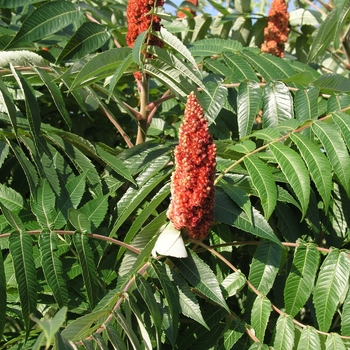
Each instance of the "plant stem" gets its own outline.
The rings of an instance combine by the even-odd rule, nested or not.
[[[147,133],[148,125],[149,127],[148,120],[148,116],[149,112],[147,107],[148,105],[148,95],[149,89],[148,78],[144,73],[142,79],[140,86],[140,116],[138,120],[138,130],[137,134],[136,145],[140,144],[145,142]]]

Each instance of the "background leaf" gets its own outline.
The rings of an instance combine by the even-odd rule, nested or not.
[[[74,34],[61,52],[57,60],[58,61],[81,58],[90,53],[96,50],[104,44],[109,38],[109,34],[104,27],[96,23],[90,22],[85,22],[78,29]]]
[[[57,1],[50,3],[48,3],[40,7],[29,16],[26,19],[14,38],[10,43],[8,47],[16,47],[17,43],[25,41],[28,42],[32,42],[52,34],[72,23],[78,18],[79,14],[75,5],[69,2],[63,1]]]

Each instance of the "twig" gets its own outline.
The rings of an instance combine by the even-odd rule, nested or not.
[[[333,7],[321,0],[318,0],[318,2],[322,5],[329,11],[330,11],[334,8]]]
[[[130,140],[128,136],[120,125],[114,118],[106,108],[101,104],[100,103],[100,107],[103,111],[107,117],[116,128],[119,132],[123,138],[129,148],[133,148],[133,144]]]
[[[106,241],[123,247],[130,251],[135,252],[133,253],[140,254],[140,250],[128,244],[110,237],[92,233],[85,234],[89,237],[97,239]],[[54,230],[52,231],[60,235],[72,235],[76,232],[75,231],[67,230]],[[26,231],[28,234],[33,235],[40,235],[42,232],[42,230],[29,230],[31,231]],[[12,234],[10,233],[3,233],[5,234],[0,234],[0,239],[8,237]]]
[[[225,258],[219,253],[215,251],[212,247],[208,246],[204,243],[201,241],[194,239],[189,238],[189,241],[200,246],[201,246],[207,250],[217,257],[233,270],[233,271],[237,272],[240,271]],[[251,290],[258,296],[265,296],[261,293],[246,279],[246,283]],[[283,315],[288,315],[288,314],[284,312],[271,303],[272,307],[278,314]],[[308,326],[292,318],[293,323],[297,325],[302,328],[304,328]],[[324,332],[316,329],[316,332],[320,334],[328,336],[331,333]],[[339,336],[343,339],[350,339],[350,336]],[[247,334],[250,336],[249,332]],[[256,341],[255,339],[252,340]]]
[[[224,170],[215,180],[214,185],[215,185],[230,171],[236,166],[242,162],[245,158],[257,153],[269,147],[269,144],[283,141],[289,138],[292,133],[298,133],[305,129],[309,128],[315,121],[314,120],[309,123],[293,131],[282,136],[277,139],[270,142],[258,148],[251,152],[246,154],[241,158],[236,161]],[[330,114],[317,120],[318,121],[324,120],[328,119],[332,117],[332,113],[330,113]],[[344,112],[350,109],[350,105],[340,110],[339,112]]]
[[[170,92],[170,90],[167,90],[160,99],[159,99],[148,104],[147,108],[150,112],[148,116],[147,122],[149,126],[155,113],[156,112],[159,105],[160,104],[165,101],[173,98],[176,95],[171,95],[167,96]]]
[[[306,0],[301,0],[306,3],[310,6],[314,8],[314,9],[322,14],[322,15],[327,16],[327,14],[321,9],[311,2],[312,1]]]

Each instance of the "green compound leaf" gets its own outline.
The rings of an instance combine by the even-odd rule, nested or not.
[[[282,255],[282,247],[274,243],[264,242],[258,246],[254,254],[252,262],[249,273],[248,279],[255,288],[262,294],[266,296],[272,287],[278,272]]]
[[[38,139],[40,131],[41,119],[40,107],[37,100],[35,95],[35,91],[30,83],[24,77],[21,73],[15,70],[11,63],[10,66],[11,70],[19,87],[25,98],[26,116],[28,120],[29,124],[30,130],[34,139]]]
[[[0,339],[1,339],[6,323],[7,323],[6,318],[7,293],[6,278],[5,268],[3,258],[3,254],[1,250],[0,253],[0,300],[3,300],[0,304]]]
[[[41,260],[42,266],[46,280],[51,290],[56,301],[60,307],[67,306],[68,304],[68,291],[65,280],[63,276],[62,263],[57,254],[59,240],[56,232],[42,231],[39,238],[39,242],[41,254]]]
[[[348,290],[347,295],[344,302],[342,311],[341,326],[341,334],[347,336],[349,336],[350,334],[350,290]]]
[[[295,133],[290,135],[291,139],[297,146],[303,159],[307,166],[313,181],[324,202],[326,212],[330,202],[330,198],[332,187],[332,170],[329,162],[327,158],[321,151],[310,139],[303,135]]]
[[[191,290],[190,286],[188,284],[184,279],[177,271],[171,270],[166,266],[168,275],[169,274],[176,284],[179,296],[179,300],[181,311],[185,316],[190,318],[197,322],[209,330],[209,328],[204,319],[198,301]]]
[[[32,318],[39,326],[43,331],[45,335],[46,339],[46,348],[49,348],[56,334],[62,326],[64,326],[68,309],[67,307],[62,307],[55,315],[51,320],[42,321],[36,318],[37,317],[32,317]]]
[[[350,261],[348,256],[345,252],[341,252],[337,249],[333,249],[326,258],[322,264],[320,270],[314,291],[313,301],[315,306],[318,325],[320,330],[326,332],[329,330],[334,314],[348,285],[348,281],[350,270]]]
[[[279,350],[292,349],[294,344],[294,325],[292,319],[292,317],[286,314],[281,314],[283,315],[280,315],[277,321],[276,328],[276,336],[274,342],[274,350]]]
[[[296,92],[295,99],[295,113],[296,119],[302,122],[309,120],[315,120],[318,116],[318,101],[319,91],[318,87],[312,86],[305,89],[300,89]]]
[[[348,150],[350,150],[350,116],[347,114],[339,112],[335,112],[332,116],[333,121],[337,124],[340,130],[343,137],[345,143],[346,143]],[[350,105],[350,100],[349,103]]]
[[[203,262],[194,252],[190,251],[191,254],[186,258],[176,260],[176,265],[181,273],[198,291],[202,293],[206,296],[211,300],[219,305],[225,309],[229,312],[229,309],[223,296],[218,282],[213,272],[206,263]]]
[[[215,211],[215,219],[219,221],[236,227],[244,231],[276,243],[280,245],[280,241],[279,240],[270,226],[263,216],[252,206],[254,225],[252,225],[250,220],[246,213],[237,206],[228,196],[224,191],[218,189],[216,190]]]
[[[107,317],[110,313],[110,309],[98,310],[100,311],[91,312],[86,315],[77,318],[73,321],[62,331],[61,336],[67,340],[78,341],[87,338],[94,331],[90,329],[92,327],[95,329],[99,326],[94,324],[97,323],[98,325],[98,320],[103,317]]]
[[[249,157],[244,157],[244,163],[251,177],[252,183],[259,195],[264,212],[264,216],[267,221],[271,215],[276,207],[277,199],[277,188],[271,172],[268,166],[263,162],[257,158],[253,156]]]
[[[254,123],[256,117],[261,107],[262,90],[257,82],[251,81],[243,81],[239,86],[237,100],[237,113],[239,136],[241,138],[250,134],[252,130]]]
[[[320,255],[316,247],[311,244],[302,244],[295,249],[292,267],[287,279],[284,291],[285,308],[287,313],[294,317],[306,303],[309,298],[314,285],[314,283],[319,263]]]
[[[62,95],[61,91],[54,81],[53,83],[53,77],[48,73],[44,70],[36,67],[35,69],[39,76],[46,86],[57,108],[63,119],[69,128],[70,130],[72,126],[72,121],[68,111],[66,108],[63,96]]]
[[[96,55],[83,66],[79,71],[70,87],[70,91],[76,88],[80,88],[84,85],[89,84],[97,80],[101,80],[114,73],[114,72],[124,60],[131,53],[131,49],[126,47],[124,48],[118,48],[105,51]]]
[[[286,146],[279,143],[271,143],[269,147],[284,174],[297,197],[300,203],[302,208],[302,213],[304,217],[308,208],[310,193],[310,181],[308,172],[305,165],[303,161],[297,152]]]
[[[69,40],[57,59],[57,62],[64,60],[77,59],[81,58],[92,52],[93,52],[99,48],[107,41],[110,36],[105,27],[93,22],[85,22],[78,29]]]
[[[323,146],[335,173],[338,177],[340,182],[344,188],[348,196],[350,197],[350,159],[348,151],[339,131],[331,125],[321,121],[322,122],[316,122],[312,124],[312,128],[313,132],[317,135]]]
[[[306,326],[302,330],[298,345],[297,350],[317,350],[321,349],[321,345],[319,336],[315,328],[314,328],[310,326]]]
[[[33,42],[49,36],[64,28],[79,18],[80,14],[77,8],[73,3],[66,1],[55,1],[43,5],[35,10],[27,17],[25,19],[22,25],[16,35],[6,48],[14,47],[21,42]]]
[[[46,179],[41,179],[38,186],[35,191],[34,195],[31,198],[31,207],[33,212],[37,218],[38,221],[43,228],[51,229],[54,223],[53,210],[55,206],[56,197],[49,183]]]
[[[273,83],[268,83],[265,87],[262,99],[262,108],[263,112],[262,116],[263,124],[263,128],[274,127],[281,123],[294,117],[293,100],[292,96],[288,89],[286,85],[281,82],[275,82]]]
[[[255,331],[255,335],[259,340],[263,342],[266,328],[272,310],[271,301],[264,296],[258,295],[255,300],[251,312],[251,325]]]
[[[335,333],[330,333],[327,337],[325,350],[346,350],[347,348],[344,343],[339,334]]]
[[[37,281],[36,270],[33,255],[32,237],[25,231],[23,232],[14,232],[10,235],[9,242],[9,246],[13,261],[13,263],[16,279],[18,285],[19,297],[20,298],[23,320],[26,332],[26,337],[28,337],[30,329],[30,314],[36,312],[37,294]]]
[[[80,264],[82,270],[82,274],[85,286],[89,304],[92,310],[97,304],[99,287],[97,271],[94,260],[92,249],[89,244],[87,235],[76,232],[73,236],[73,242],[77,252]]]

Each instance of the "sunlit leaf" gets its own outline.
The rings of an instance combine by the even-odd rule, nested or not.
[[[281,314],[278,319],[277,321],[276,328],[276,334],[273,346],[275,350],[277,350],[292,349],[294,344],[294,323],[293,325],[292,317],[286,314]]]
[[[279,268],[280,262],[282,255],[282,250],[281,246],[274,243],[264,242],[258,246],[254,254],[252,262],[249,273],[248,279],[255,288],[262,294],[266,296],[272,287],[276,277]]]
[[[239,136],[241,138],[251,133],[254,123],[256,117],[261,107],[261,103],[262,91],[260,87],[256,82],[251,81],[245,82],[244,80],[239,86],[237,100],[237,113]]]
[[[321,345],[319,336],[317,332],[316,333],[316,329],[310,326],[306,326],[302,330],[298,345],[297,350],[317,350],[321,348]]]
[[[314,283],[320,258],[320,254],[314,245],[310,244],[299,245],[295,250],[292,267],[287,279],[284,291],[285,308],[287,313],[294,317],[306,303],[309,298],[314,286]]]
[[[258,295],[255,300],[252,307],[251,312],[251,325],[255,332],[255,336],[261,341],[265,340],[264,339],[265,332],[269,318],[272,309],[270,300],[264,296]]]
[[[263,112],[262,116],[263,126],[264,128],[276,126],[282,122],[294,117],[293,100],[291,95],[287,87],[283,83],[279,82],[275,82],[274,84],[267,84],[265,87],[262,99],[262,108]]]
[[[304,163],[300,157],[295,151],[288,147],[278,143],[270,143],[269,147],[274,156],[275,156],[276,160],[280,166],[283,173],[287,179],[294,191],[301,205],[302,209],[303,216],[305,215],[308,206],[310,194],[310,182],[308,172],[306,168]]]
[[[306,137],[301,134],[293,133],[290,136],[292,141],[296,144],[307,166],[313,180],[325,204],[326,212],[329,205],[331,192],[332,188],[332,178],[331,167],[328,160],[317,146]]]
[[[264,212],[264,217],[268,220],[275,208],[277,201],[277,189],[271,172],[267,165],[254,156],[244,158],[244,163],[251,177],[253,185],[257,191],[259,195]]]
[[[337,129],[330,125],[326,123],[322,122],[315,122],[312,126],[312,131],[316,134],[323,145],[328,158],[332,166],[334,171],[338,177],[340,182],[349,196],[350,196],[350,161],[349,154],[340,134]]]
[[[317,319],[320,330],[327,332],[331,324],[334,314],[346,288],[348,287],[347,283],[350,271],[350,263],[348,255],[344,252],[341,252],[337,249],[333,249],[328,255],[321,266],[314,292],[313,302],[315,306]]]

